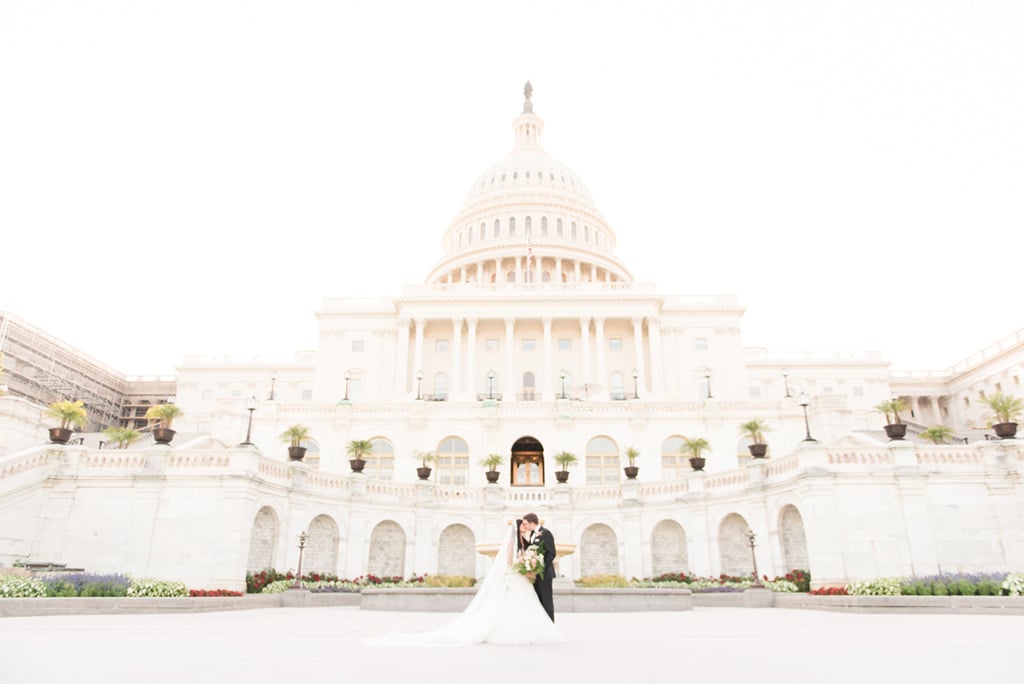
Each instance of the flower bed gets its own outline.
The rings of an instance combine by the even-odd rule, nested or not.
[[[475,577],[447,575],[431,575],[415,576],[405,579],[397,576],[383,577],[372,575],[361,576],[351,580],[338,578],[332,575],[311,574],[303,576],[300,584],[302,588],[312,592],[322,593],[331,592],[335,593],[344,592],[357,593],[366,588],[464,588],[473,587],[476,583]],[[295,576],[293,572],[281,573],[273,570],[247,575],[247,587],[260,587],[259,593],[281,593],[295,586]]]
[[[617,575],[595,575],[583,577],[575,583],[578,587],[589,588],[631,588],[635,589],[654,588],[676,588],[689,589],[695,593],[718,593],[741,592],[751,587],[754,578],[727,575],[723,574],[716,578],[712,577],[703,578],[682,573],[666,573],[653,578],[640,580],[635,578],[630,579]],[[794,593],[801,590],[797,583],[787,577],[798,577],[809,584],[810,575],[806,571],[796,570],[785,576],[770,580],[765,575],[763,585],[774,592]]]

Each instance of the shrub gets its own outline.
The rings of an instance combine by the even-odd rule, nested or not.
[[[189,597],[236,597],[243,596],[243,592],[223,589],[203,590],[192,589],[193,590],[189,590]]]
[[[672,582],[687,583],[697,578],[693,577],[689,577],[684,573],[665,573],[651,579],[652,582]]]
[[[932,594],[936,596],[945,596],[949,594],[948,588],[945,583],[938,581],[932,583]]]
[[[871,581],[854,582],[848,585],[847,590],[850,595],[874,595],[878,596],[895,595],[900,595],[901,580],[898,578],[879,578]]]
[[[630,586],[629,581],[624,577],[619,575],[597,574],[583,577],[576,582],[577,586],[593,588],[626,588]]]
[[[429,575],[423,577],[422,582],[423,586],[430,587],[439,587],[462,588],[471,587],[475,585],[476,581],[474,577],[455,575]]]
[[[976,586],[978,595],[1000,595],[1002,592],[1001,582],[986,579],[978,582]]]
[[[127,592],[127,596],[132,597],[179,597],[188,596],[188,591],[187,587],[183,582],[175,581],[159,580],[151,578],[133,578]]]
[[[1002,593],[1012,596],[1019,596],[1024,595],[1024,574],[1012,574],[1007,576],[1001,584]]]
[[[810,589],[811,575],[808,570],[798,569],[793,569],[782,577],[775,577],[776,580],[784,579],[797,585],[799,592],[808,592]]]
[[[773,592],[786,593],[795,593],[800,591],[800,590],[796,583],[785,579],[778,579],[764,582],[765,586]]]
[[[131,580],[127,575],[118,573],[106,574],[82,573],[58,573],[41,575],[40,579],[47,584],[51,596],[115,597],[125,597]]]
[[[295,584],[294,578],[290,579],[283,579],[274,581],[267,584],[262,588],[261,593],[266,593],[271,594],[278,593],[282,593],[288,589],[292,588]]]
[[[39,579],[12,575],[0,575],[0,598],[25,598],[46,597],[48,589],[46,584]]]
[[[817,595],[848,595],[847,588],[844,586],[835,586],[831,587],[823,587],[809,590],[808,594]]]

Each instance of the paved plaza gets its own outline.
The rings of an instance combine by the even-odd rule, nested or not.
[[[434,628],[454,619],[452,613],[405,613],[362,611],[354,607],[304,609],[282,608],[213,613],[0,618],[0,681],[4,683],[237,682],[447,683],[480,682],[485,684],[667,682],[843,683],[848,682],[1020,682],[1024,677],[1019,653],[1024,634],[1024,616],[863,614],[776,609],[698,608],[688,612],[562,614],[557,621],[567,640],[563,645],[514,648],[488,645],[448,649],[381,648],[364,645],[360,639],[384,633]]]

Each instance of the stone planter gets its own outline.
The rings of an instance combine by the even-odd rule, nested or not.
[[[555,475],[557,483],[567,483],[569,475],[569,471],[565,470],[560,471],[555,471]]]
[[[297,447],[293,446],[289,446],[288,451],[289,459],[293,461],[302,461],[306,453],[307,448],[299,446]]]
[[[1001,423],[993,424],[992,427],[996,435],[1002,439],[1011,439],[1015,437],[1018,424],[1016,423],[1009,422],[1007,423]]]
[[[350,467],[352,472],[356,473],[360,473],[365,469],[366,459],[349,459]]]
[[[166,445],[170,443],[177,431],[167,428],[155,428],[153,431],[153,436],[156,443]]]
[[[498,482],[500,476],[500,472],[496,471],[486,471],[485,474],[488,484],[494,484]]]
[[[753,458],[765,458],[767,450],[767,444],[754,443],[747,446]]]
[[[417,467],[416,470],[418,476],[420,480],[428,480],[432,471],[431,467]]]
[[[903,440],[906,434],[907,426],[901,423],[902,424],[889,424],[884,426],[884,430],[891,441],[896,440]]]
[[[696,471],[703,471],[704,467],[706,463],[706,459],[702,457],[691,457],[689,461],[693,470]]]
[[[72,433],[71,429],[58,427],[49,429],[49,438],[52,444],[67,444],[71,437]]]
[[[628,479],[632,480],[637,478],[639,468],[635,466],[628,466],[624,468],[624,473]]]

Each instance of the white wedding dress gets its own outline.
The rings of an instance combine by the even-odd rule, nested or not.
[[[531,582],[511,568],[512,550],[517,530],[511,524],[509,533],[495,557],[493,564],[469,606],[453,622],[436,630],[413,633],[393,633],[366,640],[368,645],[393,646],[463,646],[481,643],[512,645],[550,643],[562,642],[563,638],[540,604]]]

